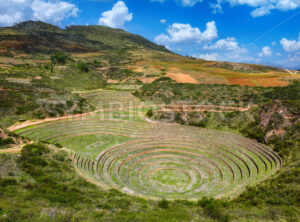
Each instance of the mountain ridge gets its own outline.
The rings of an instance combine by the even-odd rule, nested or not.
[[[261,65],[229,62],[209,61],[186,56],[182,56],[170,51],[163,46],[154,43],[141,36],[119,29],[115,29],[103,26],[94,25],[88,26],[68,26],[64,29],[57,26],[38,21],[28,21],[9,27],[0,28],[0,57],[11,58],[18,63],[26,62],[35,64],[37,61],[49,64],[51,55],[59,51],[69,55],[71,58],[85,62],[90,63],[96,60],[101,60],[101,66],[110,69],[114,67],[132,70],[135,74],[118,79],[119,74],[107,79],[111,83],[134,82],[150,83],[162,77],[168,77],[179,83],[208,84],[232,84],[254,86],[286,86],[291,79],[299,78],[299,75],[292,75],[289,71],[277,68]],[[98,69],[102,76],[103,70]]]

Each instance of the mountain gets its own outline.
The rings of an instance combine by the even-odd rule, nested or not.
[[[107,81],[111,83],[138,82],[149,83],[155,80],[166,76],[174,80],[179,83],[208,84],[230,84],[256,86],[286,86],[288,81],[295,77],[285,70],[259,65],[243,64],[228,62],[223,62],[207,61],[178,55],[170,51],[164,47],[154,43],[140,36],[129,33],[123,30],[110,28],[102,26],[69,26],[64,29],[48,24],[41,22],[28,21],[16,25],[12,27],[0,28],[0,56],[27,59],[29,63],[35,63],[35,60],[49,62],[50,55],[58,51],[62,51],[75,59],[79,59],[87,61],[101,60],[101,65],[109,70],[113,67],[117,67],[130,70],[136,73],[136,75],[126,75],[122,78],[118,75],[109,74],[105,73]],[[98,69],[99,72],[104,73],[105,68]]]
[[[49,53],[58,50],[62,50],[67,53],[77,53],[101,51],[113,51],[135,49],[141,49],[145,48],[165,52],[171,52],[164,47],[151,42],[143,37],[129,33],[125,31],[102,26],[69,26],[64,29],[62,29],[56,26],[42,22],[29,21],[27,22],[23,22],[12,27],[2,28],[0,30],[1,36],[1,47],[9,51],[23,52],[32,54],[33,53]]]

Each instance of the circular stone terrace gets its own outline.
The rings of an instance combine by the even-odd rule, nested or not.
[[[281,161],[278,155],[269,148],[250,139],[232,133],[175,124],[163,123],[134,122],[122,120],[117,121],[101,120],[91,117],[87,119],[67,119],[45,123],[16,130],[17,133],[32,140],[44,141],[55,144],[59,143],[73,151],[71,157],[78,168],[84,176],[92,179],[104,188],[114,188],[130,194],[148,198],[183,199],[195,200],[205,196],[218,197],[229,197],[234,196],[243,191],[246,186],[256,184],[273,174],[281,167]]]

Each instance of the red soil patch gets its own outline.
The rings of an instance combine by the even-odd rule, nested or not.
[[[239,78],[227,77],[227,78],[231,85],[232,84],[238,85],[257,86],[267,87],[280,86],[287,86],[288,84],[288,82],[283,81],[282,82],[281,77],[268,77],[262,78],[258,77],[250,78]]]
[[[19,46],[24,45],[29,43],[25,41],[9,40],[4,40],[2,41],[1,42],[1,46],[2,46],[10,48],[17,48]]]
[[[280,86],[287,86],[289,83],[285,81],[281,81],[281,78],[279,77],[274,77],[270,78],[256,78],[255,81],[261,86],[265,87]]]
[[[160,77],[153,77],[145,78],[147,77],[143,78],[139,78],[139,80],[140,80],[145,84],[151,83]]]
[[[181,73],[176,73],[168,72],[167,74],[167,78],[168,77],[174,80],[179,83],[188,83],[196,84],[200,83],[189,74]]]
[[[117,84],[121,82],[119,80],[115,80],[109,79],[108,78],[107,83],[113,84]]]
[[[161,69],[163,68],[159,65],[153,65],[152,67],[156,69]]]
[[[255,83],[250,80],[252,79],[244,78],[233,78],[229,77],[227,78],[230,83],[230,84],[239,85],[255,86],[257,85]]]

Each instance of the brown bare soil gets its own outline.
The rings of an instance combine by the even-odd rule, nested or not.
[[[146,78],[148,77],[143,77],[138,79],[140,80],[145,84],[151,83],[160,77],[152,77]]]
[[[249,79],[247,78],[235,78],[227,77],[228,81],[232,84],[237,85],[243,85],[252,86],[256,86],[256,84]]]
[[[174,80],[179,83],[188,83],[196,84],[200,83],[189,74],[181,73],[179,73],[167,72],[167,77],[168,77]]]
[[[83,117],[90,115],[92,113],[85,113],[83,114],[79,114],[71,115],[55,118],[48,118],[41,120],[30,120],[23,122],[22,123],[18,122],[10,127],[8,128],[6,128],[10,131],[13,131],[26,127],[39,124],[50,122],[58,120],[69,119]]]
[[[264,87],[281,86],[287,86],[289,83],[285,81],[282,81],[280,77],[277,77],[273,78],[256,78],[255,81],[258,82],[259,85]]]
[[[15,147],[11,148],[5,149],[0,149],[0,153],[13,153],[11,154],[15,153],[18,153],[23,149],[20,147]]]

